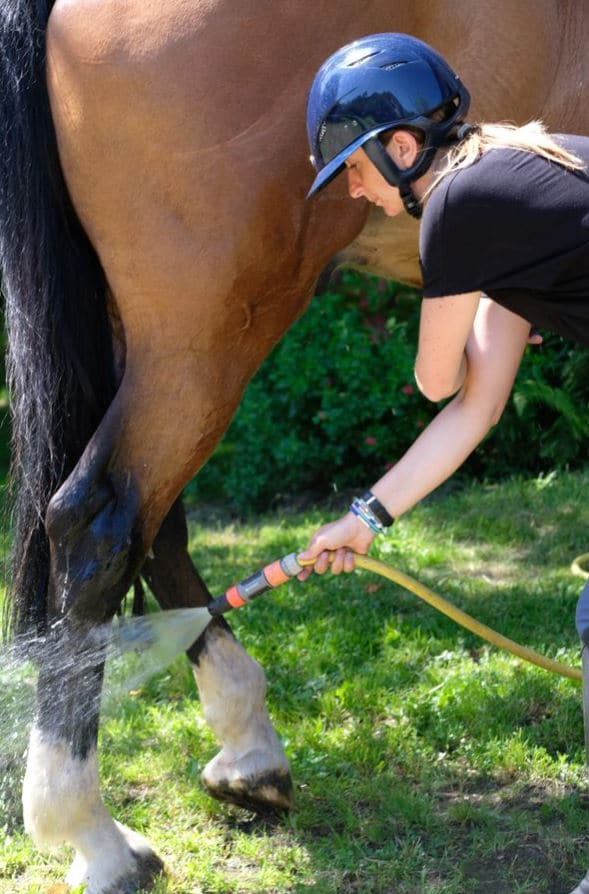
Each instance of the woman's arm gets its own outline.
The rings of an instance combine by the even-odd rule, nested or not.
[[[455,296],[423,299],[421,307],[419,340],[415,371],[416,381],[421,392],[432,401],[438,401],[454,395],[464,382],[466,374],[466,345],[473,328],[481,296],[480,291]]]
[[[471,333],[466,344],[466,376],[460,392],[434,419],[396,465],[374,485],[373,491],[394,517],[401,515],[448,478],[463,462],[499,420],[512,388],[530,332],[530,323],[484,296],[480,300]]]
[[[466,350],[465,379],[459,394],[439,413],[394,467],[373,486],[372,491],[394,518],[402,515],[449,477],[463,462],[499,419],[511,391],[530,331],[530,323],[485,297],[476,296],[478,305],[470,334],[465,338]],[[353,558],[346,554],[346,548],[362,553],[369,549],[375,535],[355,516],[348,512],[343,518],[322,528],[316,533],[304,555],[308,558],[318,557],[315,568],[320,574],[328,568],[330,560],[329,551],[337,551],[331,568],[335,572],[353,570]],[[453,352],[454,372],[460,365],[458,350]],[[446,370],[453,371],[450,363]]]

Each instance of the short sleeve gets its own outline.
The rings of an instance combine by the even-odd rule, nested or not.
[[[424,210],[420,227],[419,242],[420,262],[423,281],[423,297],[435,297],[447,294],[443,291],[445,282],[444,247],[444,230],[445,214],[448,186],[447,181],[443,181],[434,190],[427,202]]]
[[[488,244],[483,230],[486,222],[484,216],[477,212],[477,202],[456,187],[456,175],[450,175],[435,188],[425,207],[420,230],[420,258],[423,280],[423,298],[461,294],[482,289],[481,246]]]
[[[586,201],[587,179],[533,153],[507,149],[495,149],[487,152],[478,161],[447,176],[434,189],[424,208],[420,233],[420,251],[425,297],[440,297],[476,291],[523,289],[545,291],[561,288],[563,280],[569,282],[569,289],[577,289],[568,269],[570,262],[587,243]]]

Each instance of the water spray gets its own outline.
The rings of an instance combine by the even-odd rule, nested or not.
[[[168,610],[139,617],[121,618],[114,622],[110,640],[108,657],[115,658],[130,652],[145,655],[149,662],[149,669],[143,668],[137,672],[137,683],[155,671],[166,666],[181,652],[188,650],[204,631],[213,618],[248,604],[261,595],[286,583],[302,571],[304,567],[294,552],[284,557],[271,563],[247,578],[229,588],[224,594],[213,600],[205,607],[184,608]]]

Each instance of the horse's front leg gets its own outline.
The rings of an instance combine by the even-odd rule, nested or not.
[[[206,719],[222,744],[222,749],[203,771],[203,782],[213,796],[254,810],[287,809],[292,805],[292,785],[288,764],[281,744],[271,723],[265,703],[266,684],[264,672],[237,641],[224,619],[215,619],[188,652],[194,671]],[[163,609],[206,605],[212,597],[190,559],[185,517],[182,501],[178,500],[166,518],[153,545],[151,557],[146,560],[142,572]]]
[[[88,894],[125,894],[149,887],[163,869],[163,864],[143,837],[113,820],[100,795],[97,738],[102,667],[95,638],[87,632],[76,631],[67,645],[63,642],[52,651],[52,664],[45,663],[39,679],[39,712],[30,740],[23,794],[25,827],[39,845],[55,845],[65,842],[75,847],[76,855],[66,881],[74,887],[86,882]],[[79,644],[87,639],[87,650]]]
[[[224,356],[206,361],[182,346],[166,350],[153,344],[150,351],[128,352],[124,377],[116,397],[77,466],[49,504],[46,522],[51,554],[50,614],[61,622],[53,628],[56,639],[40,678],[38,720],[31,739],[24,792],[26,825],[37,841],[68,842],[78,851],[68,881],[88,884],[87,894],[119,894],[147,887],[162,865],[145,842],[113,821],[103,804],[99,789],[96,743],[102,663],[101,655],[88,657],[86,634],[111,619],[124,594],[140,571],[165,517],[185,484],[207,458],[227,426],[241,396],[245,373],[234,363],[228,371]],[[236,646],[210,651],[208,687],[223,686],[218,677],[241,650]],[[262,692],[261,673],[255,663],[244,660],[242,652],[240,659]],[[215,704],[222,706],[223,692]]]
[[[36,719],[30,740],[23,794],[25,826],[39,844],[69,843],[77,852],[67,880],[74,887],[86,882],[88,894],[124,894],[150,886],[164,866],[142,837],[113,820],[100,795],[97,742],[104,655],[110,620],[142,558],[141,540],[137,532],[137,497],[132,486],[109,474],[104,460],[108,453],[108,441],[98,439],[67,481],[49,510],[47,526],[51,544],[50,629],[40,665]]]

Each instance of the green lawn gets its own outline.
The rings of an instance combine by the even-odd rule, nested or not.
[[[105,798],[116,817],[146,834],[166,861],[169,873],[157,894],[276,894],[287,892],[339,894],[568,894],[589,865],[589,819],[587,815],[580,686],[493,650],[399,588],[364,573],[292,583],[232,617],[243,645],[267,668],[270,709],[293,765],[297,802],[293,815],[275,824],[263,823],[245,812],[215,803],[202,790],[198,775],[217,747],[204,723],[189,668],[183,658],[111,709],[100,734]],[[573,615],[581,583],[568,572],[573,556],[589,550],[589,510],[582,495],[589,490],[589,473],[466,489],[429,502],[401,520],[373,554],[408,572],[500,632],[566,663],[580,663]],[[323,518],[319,510],[291,515],[269,515],[245,524],[210,519],[204,512],[193,513],[190,546],[201,573],[217,593],[272,559],[302,547]],[[40,856],[18,830],[7,833],[0,859],[0,892],[42,892],[61,879],[69,860],[64,852]]]

